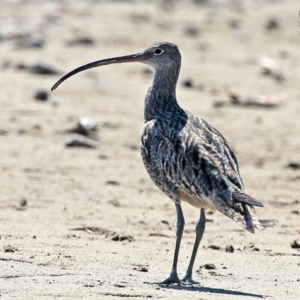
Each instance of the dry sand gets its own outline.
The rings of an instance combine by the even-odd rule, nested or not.
[[[298,11],[297,1],[208,1],[203,5],[188,1],[0,1],[0,61],[1,65],[0,116],[0,236],[0,299],[117,299],[123,297],[137,299],[300,299],[300,251],[291,247],[291,242],[300,241],[300,171],[286,167],[291,160],[300,158],[300,73]],[[143,124],[143,99],[152,76],[144,65],[134,64],[109,66],[87,71],[68,80],[44,102],[35,100],[34,95],[39,88],[48,91],[60,76],[78,66],[102,58],[139,52],[160,39],[177,43],[181,50],[183,61],[177,92],[180,104],[208,121],[222,132],[236,151],[247,192],[264,203],[266,207],[257,209],[256,213],[267,229],[251,235],[220,213],[209,214],[207,227],[195,265],[195,278],[202,284],[192,287],[177,286],[163,287],[146,283],[165,279],[170,273],[175,241],[176,216],[173,203],[154,186],[144,169],[138,147]],[[65,141],[69,136],[61,132],[75,126],[79,119],[88,115],[98,123],[100,140],[97,149],[65,148]],[[264,108],[227,106],[215,109],[214,100],[227,100],[225,85],[241,95],[286,95],[286,103],[272,109]],[[199,211],[183,204],[186,222],[179,260],[179,274],[183,277],[191,253]],[[266,56],[274,60],[286,78],[283,82],[263,75],[259,60]],[[30,74],[28,67],[38,62],[56,68],[62,74],[53,76]],[[19,36],[27,32],[37,43],[46,42],[42,48],[26,48],[33,40]],[[82,37],[94,40],[93,45],[67,45]],[[86,226],[98,228],[98,235],[82,231]],[[187,89],[181,84],[184,79],[191,79],[195,85]],[[216,270],[203,269],[204,264],[215,264]],[[225,252],[226,245],[234,246],[234,253]],[[111,240],[116,235],[126,239],[122,241]],[[212,250],[209,245],[218,245],[220,250]],[[265,29],[268,22],[275,28]]]

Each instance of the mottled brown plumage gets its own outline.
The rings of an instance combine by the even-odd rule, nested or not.
[[[75,74],[86,69],[109,64],[128,62],[139,62],[147,64],[154,68],[155,72],[152,86],[148,90],[145,101],[144,116],[145,122],[144,129],[141,139],[141,152],[144,164],[152,180],[162,191],[174,201],[177,213],[177,238],[171,276],[161,283],[165,284],[186,282],[191,284],[196,282],[192,279],[192,271],[199,244],[205,228],[205,209],[218,210],[252,233],[255,228],[264,229],[251,210],[253,206],[263,206],[260,202],[245,194],[243,182],[239,172],[238,162],[234,153],[222,134],[204,120],[181,108],[176,100],[176,86],[180,70],[181,56],[177,46],[167,42],[160,42],[152,45],[142,53],[97,61],[78,68],[72,71],[59,80],[52,89],[56,88],[62,81]],[[200,218],[196,228],[196,238],[190,262],[185,276],[182,281],[177,276],[177,263],[181,239],[184,226],[184,219],[181,207],[182,200],[195,207],[200,209]]]

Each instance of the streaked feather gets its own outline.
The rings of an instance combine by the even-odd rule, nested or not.
[[[254,228],[263,228],[256,218],[251,210],[251,206],[263,206],[262,203],[244,193],[244,186],[239,170],[237,158],[222,134],[204,120],[181,108],[176,101],[175,88],[180,68],[180,53],[174,44],[162,43],[159,47],[171,53],[167,71],[158,64],[152,86],[148,91],[145,102],[145,123],[144,130],[141,140],[141,151],[145,166],[151,178],[160,189],[176,202],[185,201],[196,207],[203,207],[217,210],[229,217],[249,231],[254,232]],[[171,65],[175,59],[176,64]],[[169,56],[165,56],[166,61]]]

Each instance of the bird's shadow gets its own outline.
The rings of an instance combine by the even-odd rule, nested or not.
[[[166,289],[181,290],[197,292],[211,293],[216,294],[232,295],[237,296],[244,296],[258,298],[264,298],[266,297],[260,294],[256,294],[239,291],[232,290],[228,289],[214,288],[197,285],[161,285],[159,284],[160,287]],[[150,284],[152,283],[144,282]]]

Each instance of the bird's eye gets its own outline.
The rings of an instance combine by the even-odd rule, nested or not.
[[[157,55],[161,55],[164,51],[162,49],[158,48],[154,50],[154,54]]]

